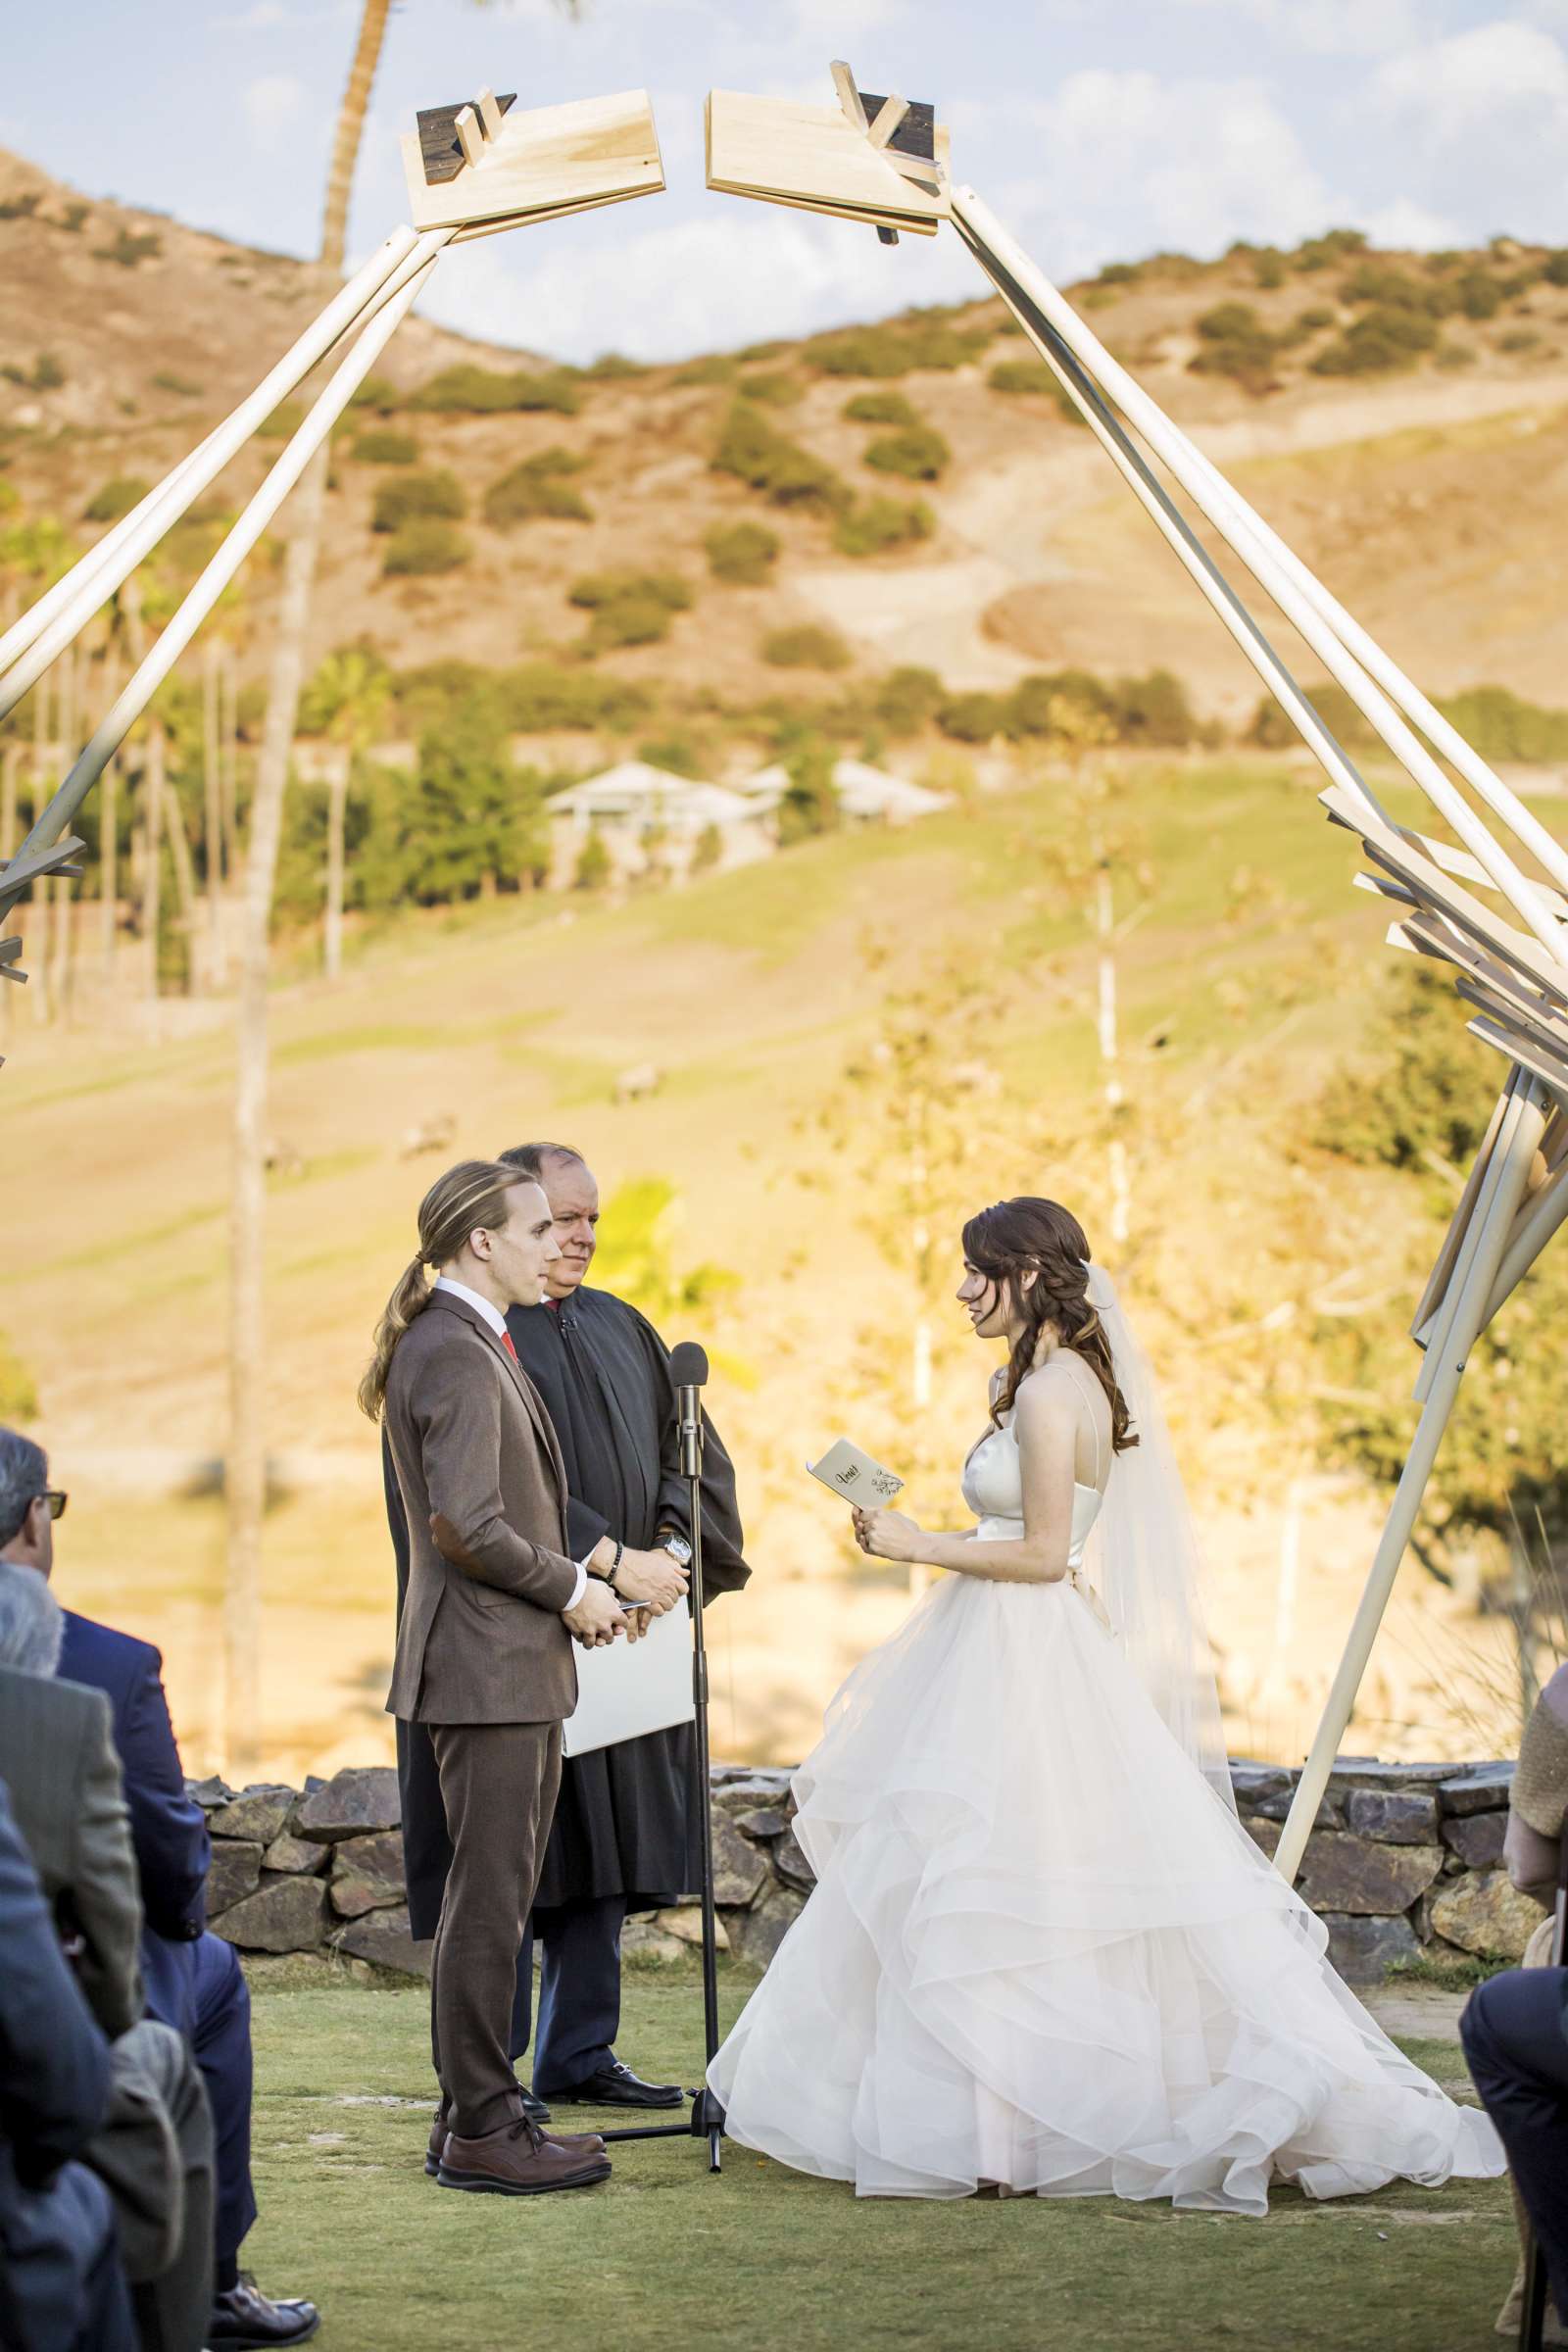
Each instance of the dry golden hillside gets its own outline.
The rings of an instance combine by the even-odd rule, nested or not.
[[[853,372],[857,339],[880,368],[903,331],[899,323],[689,366],[567,375],[569,412],[467,414],[408,406],[439,369],[466,361],[492,371],[549,364],[470,343],[414,319],[387,359],[386,415],[358,415],[416,445],[416,470],[457,476],[466,559],[435,576],[387,576],[388,537],[369,528],[373,500],[402,469],[355,457],[353,430],[338,443],[329,543],[314,618],[316,650],[368,637],[399,667],[448,657],[498,666],[581,645],[585,617],[567,599],[573,581],[603,571],[678,571],[693,597],[663,640],[599,654],[597,667],[687,702],[744,703],[831,684],[820,668],[782,670],[762,657],[767,638],[806,623],[835,631],[858,673],[919,663],[956,688],[1007,687],[1028,670],[1076,663],[1111,674],[1166,665],[1185,678],[1199,710],[1234,721],[1254,700],[1251,678],[1084,435],[1044,393],[998,390],[992,374],[1029,355],[993,301],[925,323],[968,343],[957,366],[915,363],[894,376]],[[1542,273],[1547,256],[1501,241],[1486,255],[1364,257],[1332,246],[1283,258],[1240,252],[1207,267],[1165,256],[1075,290],[1098,330],[1425,684],[1440,693],[1494,680],[1539,701],[1559,701],[1568,484],[1568,287]],[[11,297],[0,324],[0,455],[27,513],[50,512],[87,539],[86,506],[113,479],[155,479],[282,350],[319,299],[306,267],[102,201],[86,206],[30,165],[0,156],[0,244]],[[711,465],[735,407],[833,472],[829,499],[773,498]],[[1377,273],[1424,298],[1444,288],[1446,314],[1422,323],[1407,365],[1361,375],[1317,372],[1324,351],[1388,314]],[[548,451],[565,451],[587,518],[535,517],[501,530],[485,519],[485,495],[507,472]],[[899,397],[948,447],[934,479],[909,478],[866,462],[889,428],[845,416],[866,394]],[[930,534],[877,557],[843,554],[831,500],[879,498],[927,508]],[[758,519],[781,542],[763,585],[736,587],[711,577],[704,542],[711,527]],[[272,580],[263,560],[248,582],[252,666],[261,665]],[[262,441],[220,483],[216,504],[233,508],[277,447]],[[1243,304],[1240,347],[1211,322]],[[1239,372],[1195,371],[1227,352]]]

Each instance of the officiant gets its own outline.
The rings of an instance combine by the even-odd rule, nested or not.
[[[499,1155],[545,1187],[562,1254],[549,1268],[547,1301],[508,1313],[509,1334],[555,1425],[568,1477],[567,1540],[572,1556],[609,1579],[629,1604],[678,1593],[690,1558],[689,1489],[680,1475],[667,1348],[655,1328],[628,1302],[584,1283],[597,1248],[600,1205],[597,1184],[580,1152],[540,1142]],[[542,1958],[531,2111],[538,2121],[552,2098],[637,2107],[678,2106],[681,2086],[646,2082],[614,2055],[620,2006],[620,1935],[627,1913],[662,1908],[700,1887],[700,1819],[693,1726],[687,1724],[566,1759],[532,1919]],[[433,1762],[419,1726],[399,1723],[399,1764],[411,1924],[416,1938],[433,1935],[451,1853]],[[706,1425],[703,1501],[705,1594],[739,1590],[749,1579],[731,1463],[711,1425]],[[529,2048],[533,1943],[527,1939],[519,1956],[513,2037],[514,2060]],[[394,1480],[387,1496],[402,1598],[408,1545]]]

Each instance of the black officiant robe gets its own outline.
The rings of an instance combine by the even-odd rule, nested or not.
[[[680,1476],[668,1350],[651,1324],[623,1299],[584,1286],[559,1307],[513,1308],[507,1323],[521,1364],[541,1394],[562,1446],[568,1483],[567,1540],[572,1557],[584,1559],[606,1533],[636,1549],[653,1548],[661,1527],[690,1535],[688,1490]],[[700,1875],[694,1728],[688,1724],[567,1759],[535,1902],[546,1907],[574,1899],[622,1896],[629,1911],[656,1908],[697,1890]],[[416,1937],[433,1935],[450,1853],[433,1758],[420,1728],[397,1726],[411,1921]],[[706,1414],[703,1505],[705,1593],[738,1590],[748,1581],[732,1464]],[[399,1608],[407,1580],[407,1537],[395,1476],[386,1464],[388,1511],[398,1567]]]

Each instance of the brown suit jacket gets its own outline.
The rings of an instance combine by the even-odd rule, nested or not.
[[[479,1314],[464,1300],[439,1290],[399,1343],[389,1372],[384,1420],[410,1533],[410,1569],[387,1709],[406,1721],[471,1724],[555,1722],[573,1712],[577,1691],[573,1645],[560,1613],[570,1601],[578,1571],[565,1552],[566,1480],[557,1440],[535,1389]]]
[[[142,1920],[138,1875],[119,1758],[112,1737],[112,1708],[105,1693],[74,1684],[0,1667],[0,1775],[10,1789],[13,1814],[62,1931],[83,1939],[77,1981],[99,2024],[111,2041],[126,2032],[145,2012],[139,1954]]]

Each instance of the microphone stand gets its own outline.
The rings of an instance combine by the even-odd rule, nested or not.
[[[705,2082],[694,2093],[687,2123],[615,2129],[601,2133],[606,2142],[679,2136],[708,2140],[710,2173],[720,2173],[725,2111],[706,2082],[706,2073],[719,2047],[716,1917],[712,1848],[708,1666],[705,1634],[702,1497],[703,1433],[699,1394],[707,1376],[707,1357],[693,1346],[689,1358],[702,1360],[699,1379],[677,1383],[677,1420],[680,1449],[680,1474],[688,1484],[692,1552],[690,1593],[693,1639],[694,1762],[700,1809],[700,1841],[703,1979],[705,2025]]]

